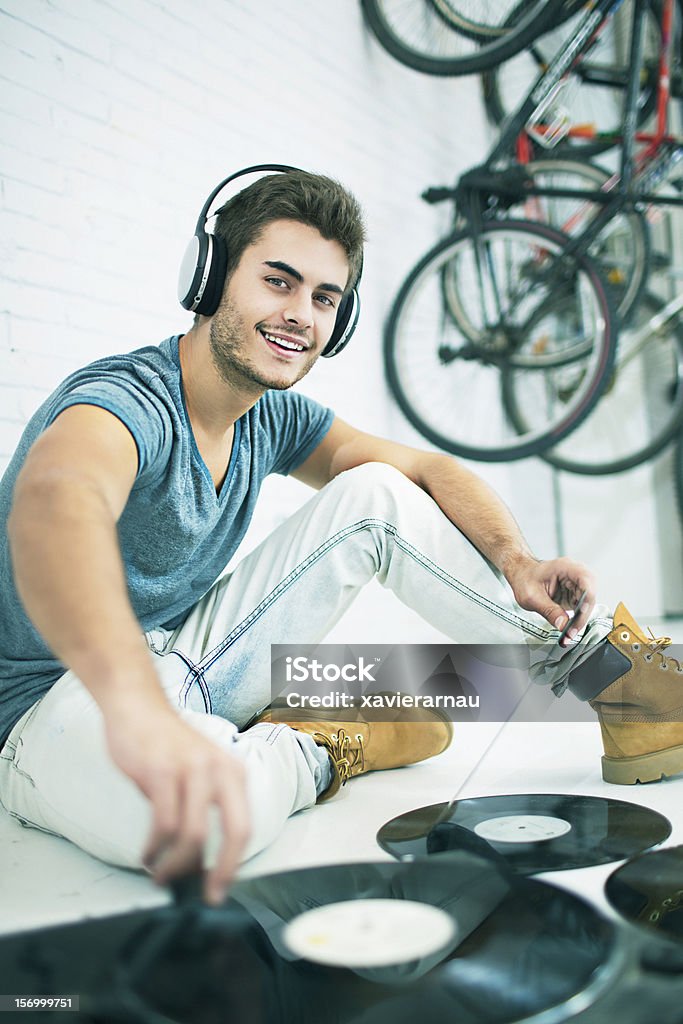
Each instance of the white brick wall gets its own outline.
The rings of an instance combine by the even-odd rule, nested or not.
[[[177,266],[205,196],[228,172],[253,162],[283,161],[334,175],[352,187],[365,206],[370,236],[362,285],[363,321],[353,344],[341,358],[317,367],[304,389],[356,424],[413,443],[421,443],[389,399],[382,371],[381,332],[384,316],[405,273],[445,230],[450,211],[429,209],[418,197],[426,185],[450,182],[484,153],[487,137],[477,79],[433,79],[406,69],[387,56],[365,28],[357,0],[194,0],[0,0],[0,366],[0,472],[31,412],[64,375],[91,358],[153,342],[190,325],[175,297]],[[522,466],[480,466],[478,470],[510,499],[538,549],[551,554],[554,541],[552,496],[546,467],[533,461]],[[278,481],[265,491],[271,498],[255,527],[256,537],[300,500],[297,486]],[[648,611],[656,601],[656,585],[648,583]],[[600,551],[580,550],[577,554],[589,560]]]
[[[326,2],[324,20],[317,0],[298,0],[291,4],[202,0],[198,4],[89,0],[3,0],[0,5],[0,166],[2,170],[2,310],[8,312],[9,354],[2,382],[30,394],[29,405],[83,359],[155,340],[188,324],[174,299],[177,265],[205,195],[222,175],[253,161],[286,161],[337,175],[357,191],[367,208],[371,240],[363,289],[363,331],[344,365],[320,371],[311,387],[351,416],[356,410],[359,390],[344,387],[362,370],[364,396],[373,395],[372,426],[380,427],[388,404],[381,376],[379,345],[381,318],[398,279],[436,235],[435,216],[416,198],[427,182],[449,180],[467,164],[483,133],[477,81],[436,82],[397,66],[366,33],[356,0]],[[458,112],[457,129],[439,122],[445,103]],[[0,407],[0,418],[15,416],[16,402]],[[1,446],[0,460],[6,461],[11,451]]]
[[[75,365],[108,351],[135,347],[185,327],[190,320],[174,300],[177,266],[203,200],[218,179],[246,163],[270,160],[288,162],[337,175],[355,190],[367,208],[370,242],[363,281],[363,326],[345,358],[320,368],[307,389],[355,420],[362,408],[371,429],[386,429],[389,406],[380,366],[381,321],[400,277],[438,234],[440,217],[419,202],[419,192],[430,182],[451,181],[482,145],[483,121],[477,80],[437,82],[403,68],[388,57],[366,32],[356,0],[326,2],[324,19],[317,0],[298,0],[290,4],[205,0],[190,6],[178,0],[163,4],[142,0],[2,0],[0,7],[0,164],[2,175],[0,265],[6,349],[3,353],[3,385],[17,395],[0,405],[0,419],[15,424]],[[11,429],[0,444],[0,461],[7,462],[15,434]],[[458,112],[451,125],[442,120],[444,108]]]

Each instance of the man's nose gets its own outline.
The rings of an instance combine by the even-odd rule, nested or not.
[[[285,309],[283,311],[286,322],[301,327],[308,327],[312,326],[313,320],[312,297],[301,292],[289,296]]]

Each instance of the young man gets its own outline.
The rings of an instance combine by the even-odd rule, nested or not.
[[[110,862],[151,869],[163,881],[210,859],[206,897],[218,902],[240,859],[270,843],[290,814],[332,794],[349,775],[413,762],[441,752],[450,740],[450,728],[436,717],[420,723],[379,723],[349,727],[327,722],[275,724],[266,715],[239,733],[269,702],[270,643],[320,642],[363,585],[374,576],[456,642],[531,644],[534,673],[560,693],[568,683],[586,700],[597,696],[613,780],[628,781],[683,769],[683,734],[646,695],[656,674],[641,656],[653,652],[623,608],[614,622],[594,609],[595,582],[586,568],[566,558],[540,561],[533,556],[508,511],[484,483],[449,456],[425,453],[362,433],[290,388],[309,371],[332,338],[339,309],[361,274],[363,232],[359,208],[344,188],[324,177],[296,171],[263,177],[226,203],[214,229],[228,251],[216,312],[200,316],[187,334],[138,351],[98,361],[71,375],[33,416],[1,484],[0,797],[7,810],[23,822],[61,835]],[[319,492],[228,576],[219,577],[246,530],[264,476],[289,472]],[[624,726],[622,708],[630,684],[640,693],[639,723],[655,716],[652,725]],[[557,636],[582,590],[588,595],[562,646]],[[660,704],[675,699],[659,687]]]

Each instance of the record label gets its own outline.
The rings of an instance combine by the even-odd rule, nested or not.
[[[478,836],[491,842],[519,843],[540,842],[563,836],[571,830],[571,824],[564,819],[548,816],[528,814],[504,816],[487,819],[476,824],[473,830]]]
[[[352,968],[380,967],[413,961],[427,956],[447,946],[455,938],[456,928],[452,917],[437,907],[411,900],[372,898],[342,901],[319,907],[301,914],[288,923],[283,933],[283,940],[291,952],[305,959],[325,965]]]

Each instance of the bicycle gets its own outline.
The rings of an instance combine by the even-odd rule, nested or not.
[[[608,379],[614,357],[603,353],[604,340],[615,346],[618,324],[612,302],[596,297],[609,289],[591,255],[602,245],[603,233],[617,216],[638,211],[640,204],[683,205],[680,197],[661,197],[653,191],[683,152],[679,139],[667,134],[666,123],[673,0],[663,0],[664,32],[658,79],[658,119],[655,131],[643,138],[645,149],[635,157],[635,128],[645,11],[645,0],[635,0],[629,69],[625,90],[625,128],[621,141],[622,172],[599,189],[540,187],[523,166],[510,165],[509,153],[523,126],[546,121],[564,75],[593,43],[596,34],[617,7],[620,0],[598,0],[583,15],[571,50],[558,53],[504,128],[484,164],[462,175],[455,188],[426,190],[427,201],[455,200],[460,221],[456,231],[432,250],[411,273],[396,299],[385,330],[385,367],[390,388],[408,419],[429,439],[453,453],[488,461],[507,460],[545,452],[576,427],[595,405]],[[467,387],[478,387],[473,370],[478,368],[484,402],[492,402],[491,368],[498,371],[496,429],[466,416],[441,426],[407,374],[417,372],[405,350],[413,327],[417,288],[434,291],[430,279],[438,280],[438,300],[430,313],[438,319],[428,330],[437,338],[439,330],[449,334],[449,341],[433,344],[437,353],[420,385],[428,394],[441,392],[447,375],[455,383],[454,364],[468,362]],[[528,202],[529,197],[578,200],[594,204],[595,211],[573,235],[553,233],[553,246],[544,245],[542,225],[499,218],[512,207]],[[510,411],[511,380],[519,381],[520,359],[524,365],[527,394],[535,398],[536,419],[520,434],[521,420]],[[628,304],[619,303],[622,317],[633,307],[646,281],[646,247],[634,261]],[[524,281],[523,293],[534,277],[535,306],[526,320],[520,320],[518,296],[508,290],[508,280]],[[507,225],[516,239],[506,258],[490,251],[494,240],[500,240]],[[462,275],[460,265],[444,255],[452,250],[462,263],[465,250],[475,273]],[[553,339],[547,325],[554,317],[559,334]],[[585,281],[590,281],[594,296],[589,301]],[[430,312],[423,309],[423,324]]]
[[[609,189],[612,174],[602,166],[568,157],[543,156],[529,160],[528,150],[523,164],[526,177],[540,190],[539,194],[523,196],[518,203],[512,202],[505,214],[511,218],[539,221],[573,236],[585,229],[597,212],[596,204],[586,200],[579,202],[564,195],[565,190],[578,191],[585,195],[592,189]],[[651,253],[650,231],[644,211],[625,209],[616,212],[591,243],[587,252],[603,269],[614,294],[616,311],[621,322],[627,321],[638,301],[645,285],[644,268],[648,267]],[[452,305],[458,301],[448,289],[449,282],[445,281],[446,298]]]
[[[612,147],[620,134],[618,119],[627,78],[633,20],[633,0],[623,0],[622,5],[571,69],[563,87],[566,105],[571,106],[571,119],[567,115],[564,138],[555,141],[554,150],[563,156],[594,156]],[[540,73],[550,62],[554,53],[571,44],[581,15],[576,13],[505,63],[492,68],[482,74],[482,88],[486,110],[491,124],[500,125],[514,111]],[[637,123],[643,125],[656,108],[662,19],[661,0],[649,0],[645,7],[644,24],[644,50],[636,109]],[[672,71],[672,90],[680,95],[681,85],[679,68]],[[523,13],[523,3],[510,14],[508,20],[513,22]],[[536,149],[542,149],[545,140],[531,134]]]
[[[639,304],[633,322],[620,333],[614,367],[599,401],[590,413],[565,441],[542,454],[543,460],[557,469],[581,475],[605,475],[625,472],[655,457],[680,433],[683,426],[683,293],[667,303],[647,293]],[[506,409],[522,434],[530,429],[528,418],[533,415],[533,406],[523,393],[523,383],[510,377],[506,381]]]
[[[615,353],[615,316],[609,289],[596,265],[585,256],[560,258],[569,240],[563,233],[530,221],[491,221],[481,224],[475,245],[468,227],[448,237],[427,253],[405,280],[391,310],[385,333],[385,368],[390,389],[408,420],[423,436],[442,449],[467,458],[490,462],[534,455],[564,438],[590,411],[600,396],[600,388],[611,368]],[[528,375],[530,389],[552,379],[555,393],[567,393],[566,401],[547,410],[547,417],[521,435],[505,406],[506,370]],[[443,268],[458,279],[460,308],[457,318],[443,297]],[[572,387],[560,388],[559,376],[572,375]]]
[[[556,23],[570,16],[579,0],[522,0],[462,0],[361,0],[365,21],[385,50],[406,66],[424,73],[441,76],[464,75],[483,71],[511,57]],[[512,24],[505,24],[513,5],[519,12]]]
[[[662,34],[657,71],[657,123],[653,132],[636,132],[643,56],[644,30],[651,11],[651,0],[633,0],[631,46],[626,80],[618,76],[619,86],[625,91],[624,132],[609,137],[612,143],[620,142],[621,151],[621,174],[611,175],[598,192],[539,186],[530,178],[522,184],[521,193],[549,198],[574,198],[603,204],[604,209],[589,218],[584,229],[573,236],[579,251],[589,251],[613,218],[649,205],[682,205],[683,200],[654,194],[649,189],[659,185],[683,154],[683,140],[666,133],[670,96],[672,31],[675,0],[663,0],[660,13]],[[469,190],[479,188],[481,203],[510,202],[508,184],[515,181],[515,167],[511,174],[500,173],[500,190],[491,181],[491,171],[510,164],[509,151],[513,148],[525,163],[529,160],[531,149],[525,145],[523,131],[550,144],[557,144],[569,128],[565,114],[557,111],[558,95],[567,82],[567,73],[584,64],[581,56],[585,50],[592,52],[601,33],[620,4],[620,0],[599,0],[593,11],[589,10],[576,30],[574,55],[561,51],[538,80],[504,129],[484,164],[463,176]],[[647,250],[644,245],[631,275],[638,278],[642,289],[646,275]],[[638,288],[634,286],[620,313],[625,319],[637,300]],[[588,138],[606,135],[584,127],[583,134]],[[603,67],[603,76],[610,81],[616,80]],[[643,144],[643,150],[635,154],[635,141]]]

